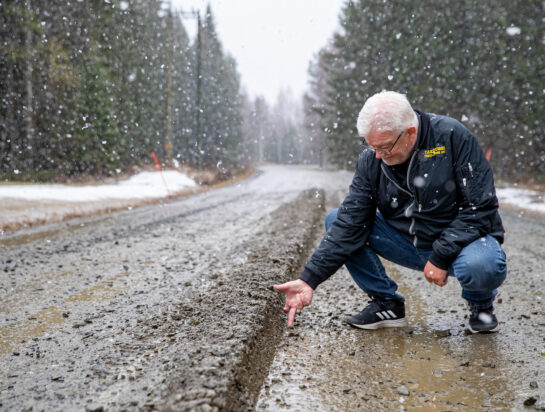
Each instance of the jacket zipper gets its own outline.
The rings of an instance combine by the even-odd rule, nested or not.
[[[411,192],[401,187],[394,179],[389,176],[389,172],[385,169],[384,163],[382,163],[381,166],[383,172],[388,179],[400,190],[408,194],[409,196],[414,197],[414,194]]]
[[[408,194],[413,198],[413,202],[405,209],[405,216],[409,218],[408,211],[418,202],[418,210],[420,213],[422,206],[418,201],[416,197],[416,192],[414,193],[410,191],[410,171],[414,160],[416,157],[417,151],[415,151],[412,156],[407,170],[407,177],[406,175],[407,182],[407,186],[409,190],[406,190],[399,185],[389,174],[388,170],[385,169],[384,163],[381,163],[381,168],[386,177],[400,190]],[[411,217],[411,223],[409,229],[409,233],[414,236],[413,242],[413,246],[417,248],[418,239],[414,231],[415,219]]]

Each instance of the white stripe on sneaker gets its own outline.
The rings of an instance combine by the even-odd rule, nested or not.
[[[391,320],[384,320],[380,321],[370,324],[365,324],[349,323],[353,326],[360,329],[373,330],[381,328],[406,327],[409,324],[405,318],[398,319]],[[378,311],[377,314],[378,316]]]
[[[390,310],[388,310],[388,313],[391,315],[392,319],[395,319],[397,316]]]
[[[382,313],[382,314],[386,319],[390,319],[390,314],[389,316],[388,312],[384,311],[380,313]]]
[[[376,315],[382,320],[386,319],[385,318],[382,314],[381,312],[376,312]]]

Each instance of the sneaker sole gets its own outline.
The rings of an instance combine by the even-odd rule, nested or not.
[[[484,334],[491,333],[495,333],[499,331],[499,326],[498,324],[495,328],[488,330],[480,330],[482,331],[472,329],[471,326],[468,326],[469,331],[473,334],[477,334],[479,333]]]
[[[385,320],[370,324],[358,324],[347,322],[350,325],[357,328],[369,330],[374,330],[382,328],[404,327],[408,326],[408,321],[404,318],[400,319],[390,320]]]

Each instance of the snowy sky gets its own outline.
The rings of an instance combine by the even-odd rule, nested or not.
[[[307,87],[307,71],[309,62],[314,54],[327,43],[338,26],[338,15],[345,0],[172,0],[173,7],[179,10],[202,9],[201,17],[209,2],[216,20],[216,28],[224,48],[236,59],[243,86],[251,96],[262,95],[271,103],[275,101],[280,88],[290,88],[296,96],[302,94]],[[196,28],[195,22],[184,18],[184,25],[193,38]]]

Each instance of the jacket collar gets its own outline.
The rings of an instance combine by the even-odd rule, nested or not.
[[[418,134],[417,141],[415,145],[415,149],[420,149],[424,145],[425,139],[428,133],[430,125],[430,118],[428,114],[419,110],[415,109],[415,111],[419,120]]]

